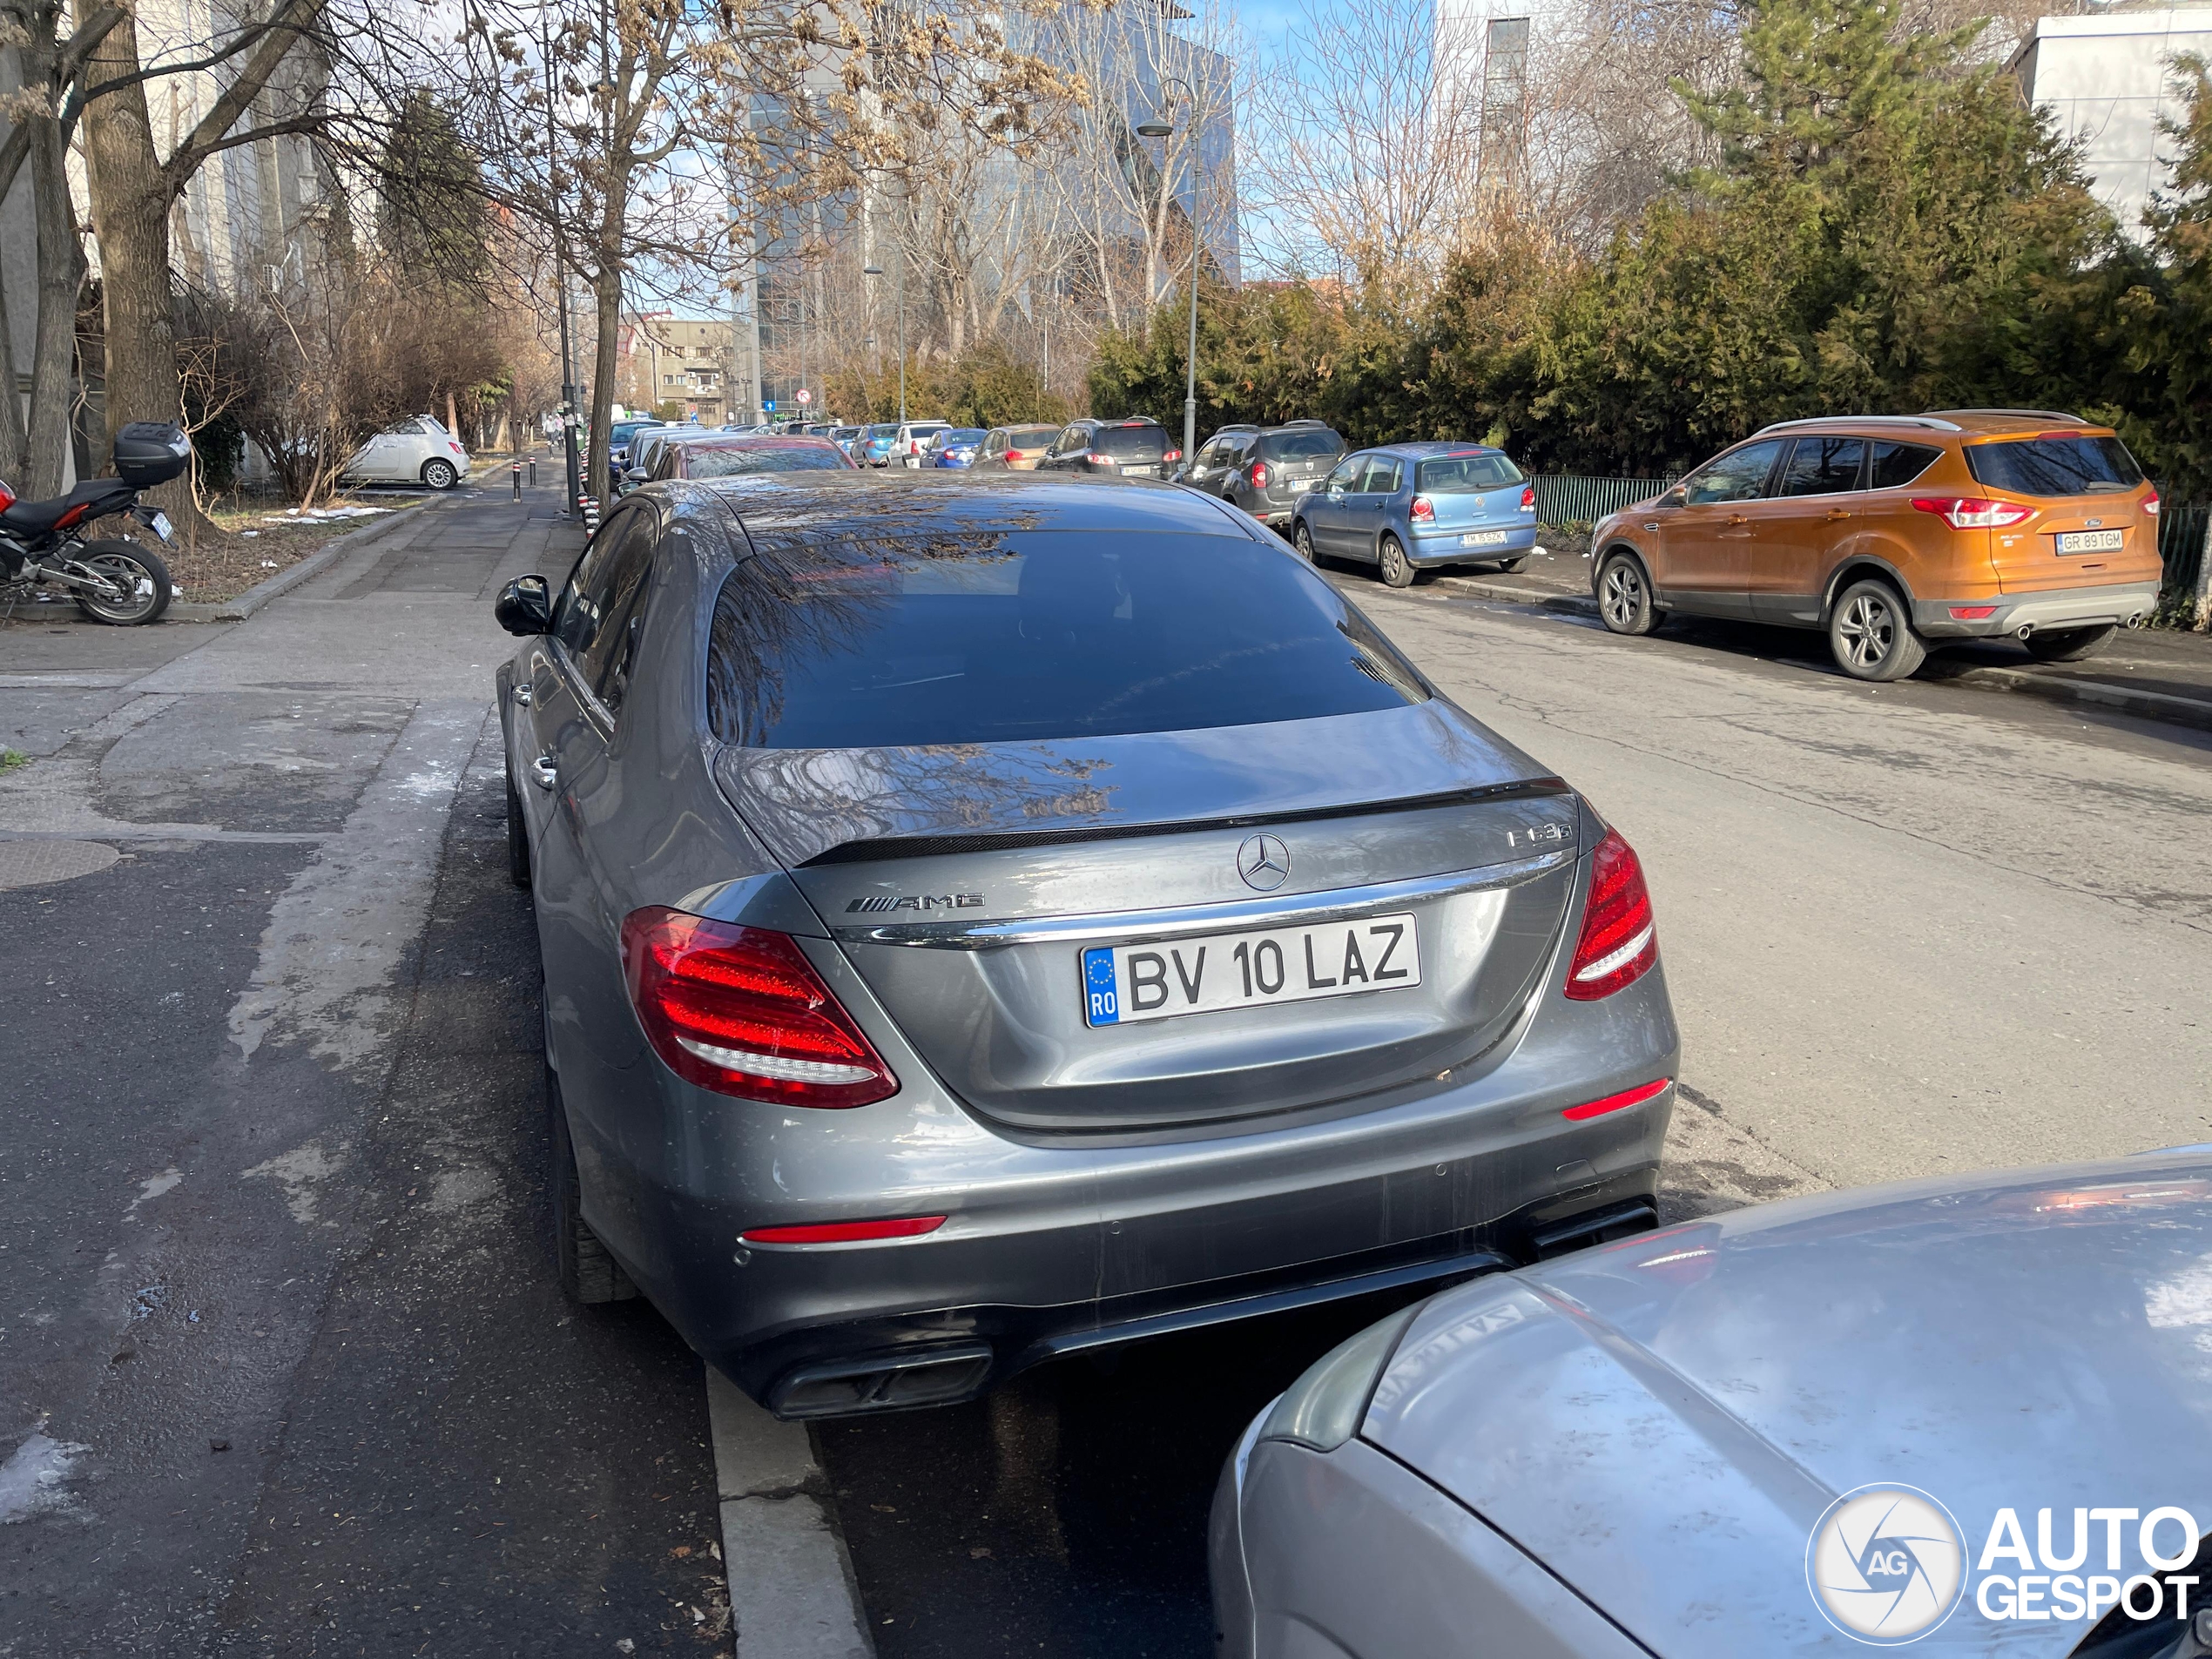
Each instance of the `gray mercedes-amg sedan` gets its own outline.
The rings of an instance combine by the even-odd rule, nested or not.
[[[525,577],[500,597],[499,620],[525,642],[498,673],[515,876],[532,887],[543,952],[556,1232],[566,1289],[587,1302],[641,1292],[746,1393],[789,1418],[961,1399],[1035,1362],[1103,1345],[1362,1292],[1432,1285],[1649,1227],[1679,1045],[1637,857],[1568,785],[1444,699],[1376,628],[1277,538],[1228,504],[1170,486],[1009,475],[899,481],[828,473],[779,480],[652,484],[624,499],[563,581]]]

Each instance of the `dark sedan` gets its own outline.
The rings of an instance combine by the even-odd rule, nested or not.
[[[813,435],[718,435],[674,439],[663,445],[656,458],[652,480],[703,480],[772,474],[857,469],[855,462],[833,440]]]
[[[565,1287],[585,1301],[643,1291],[710,1361],[784,1416],[868,1411],[955,1399],[1052,1356],[1268,1310],[1460,1276],[1649,1226],[1678,1048],[1649,900],[1635,853],[1569,786],[1442,698],[1379,630],[1276,537],[1224,504],[1168,485],[930,473],[895,489],[861,472],[648,484],[610,514],[572,572],[511,583],[498,615],[523,644],[498,673],[514,874],[533,888],[543,958],[556,1238]]]

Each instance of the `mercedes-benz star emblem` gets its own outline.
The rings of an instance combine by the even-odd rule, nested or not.
[[[1274,836],[1263,833],[1248,837],[1238,848],[1237,861],[1239,875],[1249,887],[1260,891],[1271,891],[1287,880],[1291,858],[1285,844]]]

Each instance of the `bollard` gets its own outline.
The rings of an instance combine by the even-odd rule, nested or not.
[[[523,499],[522,491],[523,467],[520,460],[512,463],[511,469],[513,489],[513,499],[518,502]]]
[[[537,484],[536,472],[537,463],[536,459],[533,455],[528,461],[528,482],[534,487]]]

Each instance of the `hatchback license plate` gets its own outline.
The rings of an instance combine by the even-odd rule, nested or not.
[[[1494,546],[1501,545],[1507,541],[1508,533],[1502,529],[1467,533],[1461,536],[1460,544],[1464,547]]]
[[[1421,983],[1416,920],[1411,913],[1352,921],[1215,935],[1149,945],[1089,948],[1082,952],[1080,969],[1086,1021],[1095,1027],[1414,986]]]
[[[2121,529],[2059,533],[2057,536],[2057,552],[2061,555],[2119,550],[2123,547],[2124,535]]]

